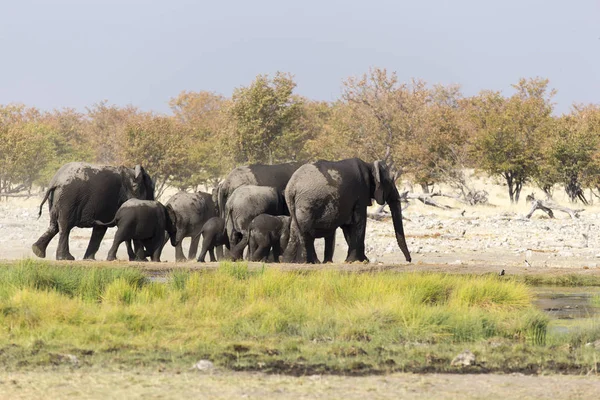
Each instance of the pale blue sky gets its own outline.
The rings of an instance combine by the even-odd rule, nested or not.
[[[600,103],[600,0],[502,0],[406,1],[362,0],[330,1],[238,0],[192,1],[120,0],[0,0],[0,104],[19,102],[45,109],[67,106],[81,109],[103,99],[118,105],[132,104],[146,110],[168,111],[168,100],[183,90],[197,91],[208,90],[230,96],[234,87],[247,86],[259,73],[291,72],[298,84],[297,93],[318,100],[334,100],[340,96],[342,79],[368,71],[372,65],[397,72],[401,80],[417,77],[432,83],[459,83],[467,96],[484,89],[495,89],[510,94],[510,85],[521,77],[546,76],[557,91],[557,112],[567,111],[573,102]]]

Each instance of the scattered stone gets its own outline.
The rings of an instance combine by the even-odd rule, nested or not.
[[[73,365],[74,366],[78,366],[79,364],[79,360],[77,356],[70,354],[59,354],[51,353],[49,354],[50,358],[50,362],[54,364],[60,364],[69,363]]]
[[[192,369],[196,369],[200,371],[206,371],[214,369],[214,365],[211,361],[203,359],[203,360],[198,361],[197,363],[193,365]]]
[[[451,366],[470,366],[475,364],[476,363],[476,359],[475,355],[469,350],[467,350],[455,357],[451,362]]]

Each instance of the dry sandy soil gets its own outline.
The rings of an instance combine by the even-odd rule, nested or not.
[[[595,377],[560,376],[524,376],[519,374],[505,375],[439,375],[394,374],[383,376],[352,377],[334,376],[319,376],[294,377],[256,373],[234,373],[221,371],[172,373],[105,372],[75,372],[62,373],[44,372],[8,373],[0,378],[0,399],[43,398],[104,399],[109,397],[116,398],[197,398],[220,399],[384,399],[521,399],[595,399],[600,391],[600,381]]]
[[[391,219],[379,221],[369,220],[367,227],[366,249],[372,265],[395,265],[407,268],[461,271],[481,271],[506,269],[507,273],[521,271],[548,271],[557,268],[584,271],[590,273],[600,272],[600,238],[597,233],[600,204],[587,206],[578,219],[571,219],[567,213],[555,212],[556,219],[550,219],[541,211],[537,211],[530,220],[523,218],[530,208],[523,198],[517,206],[509,203],[506,188],[486,180],[475,179],[476,187],[488,189],[490,202],[488,206],[467,206],[449,198],[437,197],[438,202],[454,207],[451,211],[424,205],[416,200],[411,200],[411,204],[404,212],[404,226],[413,261],[412,265],[407,265],[395,241]],[[0,201],[0,259],[17,259],[34,256],[30,247],[48,227],[48,210],[44,208],[41,218],[37,219],[37,215],[40,198],[36,196],[28,199],[15,198]],[[72,230],[70,244],[72,254],[78,259],[82,258],[89,240],[91,229],[76,229]],[[334,261],[343,262],[347,248],[342,233],[338,229]],[[108,230],[96,258],[105,259],[116,228]],[[575,208],[583,208],[578,205],[570,205],[564,195],[557,190],[555,199],[559,204]],[[174,249],[167,244],[162,257],[163,261],[174,261]],[[58,237],[50,243],[47,254],[49,259],[54,259]],[[121,245],[118,255],[119,259],[126,260],[125,246]],[[317,240],[317,252],[322,255],[322,240]],[[525,186],[522,197],[536,190]],[[190,242],[188,238],[184,242],[185,254]],[[537,192],[535,197],[542,198],[541,193]],[[165,194],[165,199],[175,192]]]

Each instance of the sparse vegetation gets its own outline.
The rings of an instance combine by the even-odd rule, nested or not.
[[[151,282],[135,269],[52,264],[27,260],[0,268],[0,345],[3,349],[0,359],[5,367],[45,365],[57,362],[50,354],[72,353],[89,363],[188,366],[199,358],[209,358],[219,365],[234,369],[247,369],[295,373],[316,372],[365,374],[380,371],[449,371],[459,368],[450,366],[450,360],[467,346],[478,356],[478,363],[469,370],[523,371],[530,368],[580,372],[594,366],[595,349],[585,344],[600,338],[598,327],[567,335],[549,335],[547,328],[549,319],[531,305],[531,292],[524,283],[492,276],[467,276],[432,273],[351,273],[331,270],[286,272],[272,268],[249,268],[245,263],[222,263],[217,270],[172,272],[168,283]]]

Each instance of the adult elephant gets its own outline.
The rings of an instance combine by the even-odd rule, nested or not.
[[[231,255],[234,260],[241,258],[244,249],[247,242],[248,228],[253,219],[261,214],[278,215],[289,215],[285,200],[283,193],[276,188],[272,187],[250,185],[246,185],[237,188],[229,198],[225,207],[225,225],[230,244],[230,249]],[[243,243],[240,247],[237,245]]]
[[[175,247],[176,261],[186,261],[183,251],[181,240],[186,237],[191,237],[191,241],[188,256],[189,259],[195,259],[202,229],[206,221],[213,217],[217,216],[218,212],[213,201],[211,194],[203,192],[190,193],[180,192],[174,195],[167,201],[166,206],[170,206],[176,215],[177,243]]]
[[[292,175],[302,164],[297,162],[289,163],[270,165],[257,164],[237,167],[231,171],[228,175],[218,186],[214,194],[213,199],[217,205],[221,217],[225,219],[225,209],[228,199],[238,187],[246,185],[265,186],[272,187],[283,193],[289,180]]]
[[[69,250],[69,234],[73,227],[86,228],[93,228],[92,234],[84,258],[93,260],[107,229],[107,226],[94,226],[95,220],[110,221],[114,218],[119,207],[129,199],[154,200],[154,183],[142,166],[138,165],[133,168],[121,166],[94,165],[80,162],[72,162],[64,165],[59,169],[50,182],[49,187],[40,205],[39,216],[41,216],[43,204],[48,201],[50,216],[50,224],[48,230],[31,246],[35,255],[42,258],[46,257],[46,249],[53,237],[60,232],[59,241],[56,253],[56,260],[75,260]]]
[[[370,164],[356,158],[334,162],[322,160],[300,167],[290,179],[285,192],[285,196],[292,220],[290,231],[290,241],[284,255],[284,262],[303,262],[314,263],[318,262],[314,246],[315,238],[325,238],[325,249],[324,262],[331,262],[333,258],[335,239],[335,232],[338,227],[342,228],[348,247],[346,262],[368,261],[365,251],[365,236],[367,217],[367,208],[371,203],[371,199],[375,199],[380,206],[387,203],[391,211],[397,242],[407,261],[412,261],[405,239],[402,222],[400,197],[394,182],[383,162],[379,161]]]

